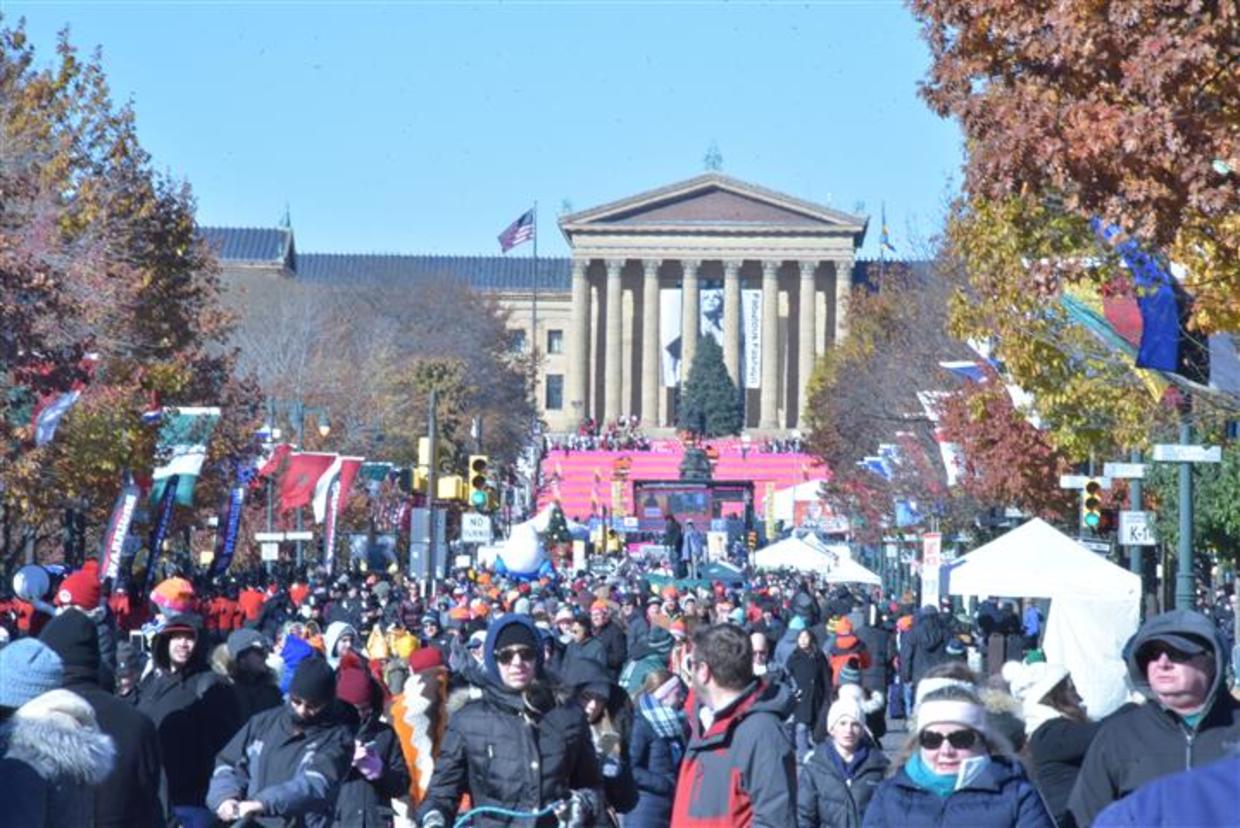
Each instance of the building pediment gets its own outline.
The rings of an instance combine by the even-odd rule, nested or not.
[[[741,232],[840,235],[864,235],[867,219],[715,173],[701,176],[562,217],[559,224],[569,241],[579,234],[641,232],[734,233]]]

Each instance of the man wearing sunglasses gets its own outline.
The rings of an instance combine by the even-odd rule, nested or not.
[[[1104,721],[1086,755],[1069,803],[1079,826],[1088,826],[1108,804],[1124,797],[1149,781],[1180,771],[1201,767],[1234,754],[1240,746],[1240,704],[1228,693],[1224,684],[1225,648],[1212,621],[1195,611],[1177,610],[1148,619],[1127,647],[1127,661],[1132,682],[1151,699],[1148,703],[1120,713]]]
[[[482,697],[469,702],[450,717],[427,794],[417,813],[418,825],[428,828],[453,824],[462,794],[469,793],[474,808],[498,808],[531,815],[555,806],[536,820],[484,813],[475,814],[471,824],[477,828],[514,825],[549,828],[562,819],[571,826],[595,825],[604,813],[602,778],[585,713],[580,705],[559,703],[543,679],[543,653],[537,629],[529,616],[509,613],[491,623],[484,646]]]

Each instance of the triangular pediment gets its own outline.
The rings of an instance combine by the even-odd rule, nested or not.
[[[568,233],[593,229],[677,227],[692,228],[783,228],[805,230],[831,230],[857,233],[864,231],[866,219],[715,173],[711,173],[560,218],[560,226]]]

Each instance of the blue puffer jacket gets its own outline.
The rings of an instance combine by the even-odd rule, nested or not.
[[[637,712],[633,718],[629,752],[633,775],[637,783],[639,798],[635,808],[623,816],[623,824],[640,828],[666,826],[670,823],[674,793],[681,760],[684,755],[684,742],[677,744],[674,739],[657,735],[644,716]]]
[[[863,828],[920,828],[924,826],[969,826],[973,828],[1056,828],[1041,797],[1017,763],[1000,757],[993,757],[991,762],[969,785],[943,798],[918,786],[902,768],[879,786],[864,815]]]
[[[1130,795],[1112,804],[1102,811],[1094,823],[1094,828],[1113,828],[1133,826],[1156,828],[1160,826],[1211,825],[1236,825],[1236,782],[1240,777],[1240,758],[1221,760],[1208,766],[1167,776],[1143,786]]]

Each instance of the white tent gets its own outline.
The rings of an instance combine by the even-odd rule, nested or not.
[[[790,537],[755,551],[754,564],[757,569],[794,569],[804,572],[816,572],[830,582],[881,585],[880,577],[854,561],[848,556],[803,538]]]
[[[1127,699],[1126,670],[1121,654],[1123,645],[1138,627],[1141,590],[1141,577],[1107,561],[1040,519],[1036,518],[967,554],[949,573],[949,592],[954,595],[1052,599],[1042,646],[1049,661],[1066,665],[1092,717],[1099,718],[1115,709]]]

